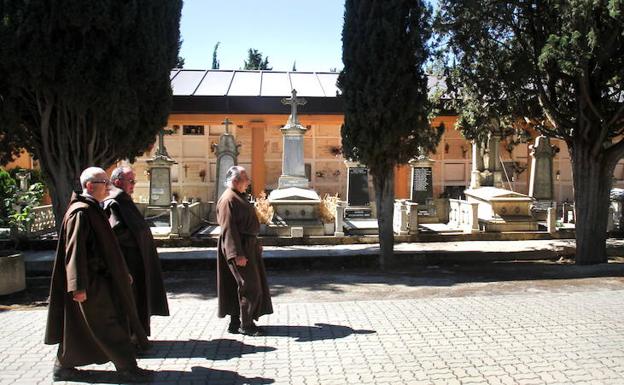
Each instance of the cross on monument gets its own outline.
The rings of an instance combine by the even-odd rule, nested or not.
[[[186,163],[183,167],[185,172],[185,178],[188,177],[188,169],[189,167]]]
[[[159,131],[158,136],[158,147],[156,153],[154,155],[168,158],[169,156],[167,152],[167,150],[164,144],[164,136],[165,134],[170,135],[174,133],[174,131],[163,128]]]
[[[229,131],[229,125],[234,123],[232,121],[231,122],[227,116],[224,121],[221,123],[225,125],[225,133],[227,134],[231,133]]]
[[[299,124],[297,113],[297,106],[300,105],[302,106],[306,104],[307,100],[303,98],[297,98],[297,93],[296,89],[292,89],[292,96],[289,98],[284,98],[280,101],[284,105],[291,105],[291,115],[289,118],[289,123],[295,124]]]

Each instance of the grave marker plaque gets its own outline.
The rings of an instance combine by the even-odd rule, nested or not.
[[[368,185],[368,168],[359,166],[357,167],[349,167],[348,172],[347,202],[349,206],[370,206],[370,201]]]
[[[433,198],[432,167],[413,167],[412,172],[412,187],[410,200],[419,204],[419,205],[423,205],[427,204],[427,201]]]

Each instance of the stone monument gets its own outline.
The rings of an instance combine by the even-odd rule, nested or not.
[[[553,161],[556,152],[555,147],[551,145],[548,137],[544,136],[540,136],[535,139],[535,144],[530,147],[532,160],[531,163],[531,168],[529,188],[529,195],[535,199],[532,211],[534,216],[539,220],[546,220],[547,208],[556,207],[554,200],[554,184]]]
[[[233,123],[227,118],[221,123],[225,125],[225,132],[220,137],[219,144],[213,144],[213,148],[217,157],[216,172],[216,180],[217,184],[215,194],[215,203],[219,199],[222,193],[226,190],[225,181],[225,177],[229,168],[237,164],[237,157],[239,154],[238,146],[234,137],[229,130],[229,125]]]
[[[503,172],[502,165],[500,161],[500,151],[499,151],[501,135],[497,133],[491,132],[488,137],[487,146],[485,150],[481,148],[478,142],[475,140],[472,145],[472,166],[470,188],[473,189],[483,186],[490,186],[500,188],[504,185],[502,176]]]
[[[19,181],[19,187],[21,191],[28,191],[30,186],[29,187],[30,178],[31,180],[31,175],[29,171],[25,170],[21,170],[16,173],[16,176]]]
[[[153,158],[147,161],[149,173],[149,206],[157,208],[168,208],[172,202],[171,175],[171,166],[177,162],[170,158],[164,145],[164,135],[173,133],[174,131],[162,129],[158,135],[158,147]]]
[[[307,130],[298,120],[297,107],[306,104],[306,100],[297,96],[297,92],[293,88],[292,97],[282,99],[282,104],[291,106],[291,113],[285,126],[281,128],[283,139],[282,173],[278,181],[278,188],[270,193],[268,198],[269,202],[274,208],[276,219],[281,225],[278,229],[278,235],[289,235],[293,236],[310,235],[324,235],[324,228],[319,218],[319,210],[320,198],[317,192],[309,188],[309,182],[305,174],[304,153],[304,142],[303,138]]]
[[[368,168],[360,163],[347,160],[345,160],[345,164],[347,167],[347,191],[346,198],[347,206],[345,210],[345,216],[349,218],[370,218],[372,214],[369,190],[368,175]]]
[[[347,205],[344,209],[344,228],[347,233],[353,235],[374,235],[378,234],[378,223],[374,216],[370,200],[368,170],[366,166],[354,161],[344,160],[347,167],[347,190],[346,199]]]
[[[474,217],[472,225],[488,232],[515,231],[534,231],[538,229],[538,225],[531,213],[533,198],[526,195],[502,188],[503,184],[502,174],[503,172],[499,154],[500,134],[491,132],[488,138],[487,148],[485,153],[476,141],[473,142],[472,167],[470,188],[464,191],[468,204],[471,204]]]
[[[418,208],[419,214],[431,215],[435,215],[435,206],[433,202],[433,185],[432,170],[434,161],[423,155],[421,155],[409,161],[409,164],[411,168],[411,178],[410,201],[418,204]]]

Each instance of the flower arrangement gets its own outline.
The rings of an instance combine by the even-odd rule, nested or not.
[[[263,190],[256,199],[255,203],[254,203],[256,214],[260,223],[263,224],[271,224],[273,219],[274,214],[274,210],[268,201],[266,193]]]
[[[339,199],[338,194],[332,195],[326,194],[323,198],[320,203],[319,210],[319,214],[320,218],[323,223],[330,223],[334,221],[336,216],[336,209],[337,203]]]

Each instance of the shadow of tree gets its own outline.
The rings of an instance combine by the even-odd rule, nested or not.
[[[192,383],[231,385],[245,384],[258,385],[275,383],[274,379],[259,377],[248,377],[242,376],[233,371],[215,369],[198,366],[191,367],[191,372],[171,370],[156,371],[151,384],[159,384]],[[81,370],[81,374],[80,382],[88,383],[109,384],[117,384],[121,383],[116,371],[86,370]]]
[[[377,332],[370,330],[356,330],[347,326],[336,325],[321,323],[316,323],[315,326],[298,326],[278,325],[262,326],[266,336],[279,337],[292,337],[298,342],[306,342],[344,338],[353,334],[372,334]]]
[[[217,339],[212,341],[196,340],[181,341],[163,340],[151,341],[152,346],[150,350],[140,357],[144,359],[165,358],[204,358],[214,360],[228,360],[234,358],[239,358],[246,354],[252,354],[260,352],[269,352],[277,349],[269,346],[256,346],[243,343],[243,342],[231,339]]]

